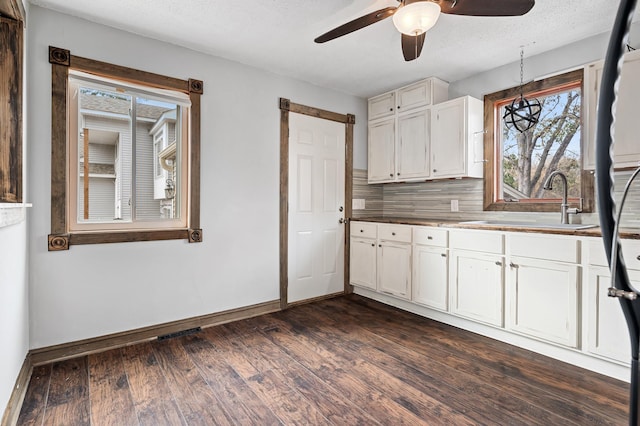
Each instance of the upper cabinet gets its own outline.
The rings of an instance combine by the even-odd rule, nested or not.
[[[637,113],[635,102],[640,96],[640,51],[633,51],[626,54],[621,76],[616,109],[615,122],[614,167],[618,169],[636,167],[640,159],[640,146],[637,142]],[[595,169],[595,143],[596,113],[604,62],[600,61],[589,65],[585,73],[585,90],[588,100],[588,126],[587,147],[584,163],[584,169]]]
[[[473,177],[482,177],[482,137],[475,137],[482,132],[483,120],[482,101],[467,96],[447,102],[448,84],[436,78],[429,78],[404,87],[369,99],[369,108],[368,183],[400,182],[442,178]]]
[[[481,178],[483,174],[483,102],[469,96],[464,96],[450,101],[435,105],[431,109],[431,163],[432,167],[431,178],[445,178],[468,177]]]

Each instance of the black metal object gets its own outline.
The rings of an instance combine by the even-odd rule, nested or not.
[[[621,0],[608,45],[599,96],[596,131],[596,183],[599,218],[604,246],[610,268],[614,271],[613,281],[615,288],[624,292],[638,293],[631,285],[626,269],[616,229],[616,207],[613,195],[613,127],[618,85],[628,36],[637,1],[633,0]],[[640,366],[639,362],[640,322],[640,299],[632,300],[620,296],[619,301],[627,324],[631,345],[631,368],[629,414],[629,425],[638,425],[639,417],[639,380]],[[613,251],[617,252],[614,259]]]

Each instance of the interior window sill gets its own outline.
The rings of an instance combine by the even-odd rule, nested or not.
[[[26,219],[26,208],[32,207],[32,203],[0,203],[0,228],[5,227],[12,225],[18,224]]]

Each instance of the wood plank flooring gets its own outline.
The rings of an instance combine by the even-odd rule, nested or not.
[[[412,314],[354,295],[294,307],[289,310],[206,329],[194,335],[162,341],[154,341],[37,367],[33,371],[18,425],[260,425],[302,424],[327,425],[427,424],[432,425],[550,425],[627,424],[628,384]]]

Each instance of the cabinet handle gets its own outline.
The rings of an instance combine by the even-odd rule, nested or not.
[[[447,257],[447,254],[445,253],[441,253],[441,257]]]
[[[509,266],[512,268],[519,268],[519,265],[515,264],[512,262],[511,262]]]
[[[502,262],[501,261],[497,261],[494,263],[498,266],[502,266]]]
[[[429,240],[433,240],[433,237],[431,236],[427,236],[428,241]]]

